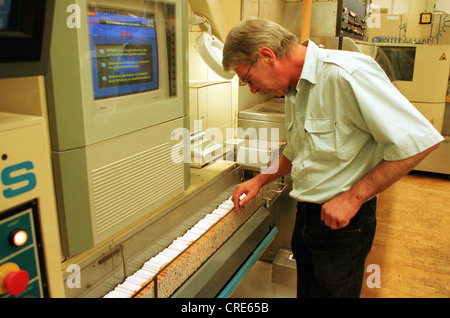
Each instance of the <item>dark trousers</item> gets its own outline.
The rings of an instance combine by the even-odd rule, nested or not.
[[[321,297],[339,297],[356,298],[360,296],[365,268],[365,260],[371,248],[375,234],[376,222],[376,197],[364,203],[346,228],[335,230],[329,229],[321,219],[321,205],[303,202],[298,202],[296,222],[292,238],[292,250],[297,263],[297,294],[298,298]]]

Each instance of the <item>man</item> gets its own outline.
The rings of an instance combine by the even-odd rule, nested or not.
[[[287,145],[278,161],[264,172],[236,187],[232,199],[238,211],[257,195],[262,186],[290,172],[294,184],[290,196],[298,201],[296,222],[292,238],[292,249],[297,262],[298,297],[359,297],[363,280],[365,259],[371,247],[375,233],[376,195],[404,176],[427,155],[438,147],[443,138],[421,114],[394,87],[377,63],[371,58],[359,53],[321,49],[311,41],[299,44],[295,36],[275,23],[257,18],[248,18],[233,28],[226,39],[223,58],[224,70],[234,70],[242,81],[248,84],[252,93],[269,93],[279,96],[285,95],[285,106]],[[239,200],[244,192],[246,197]]]

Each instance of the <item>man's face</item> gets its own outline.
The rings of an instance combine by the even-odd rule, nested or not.
[[[288,91],[289,87],[286,78],[278,76],[274,65],[263,59],[260,59],[250,64],[238,64],[234,69],[241,81],[247,84],[253,94],[260,92],[263,94],[272,94],[278,97],[282,97]]]

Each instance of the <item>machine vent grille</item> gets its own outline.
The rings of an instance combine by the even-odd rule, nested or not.
[[[166,143],[110,164],[93,171],[93,186],[95,213],[96,232],[99,235],[133,215],[137,214],[145,208],[153,204],[160,199],[175,191],[184,185],[183,175],[179,169],[183,169],[181,165],[173,162],[171,158],[171,149],[169,143]]]

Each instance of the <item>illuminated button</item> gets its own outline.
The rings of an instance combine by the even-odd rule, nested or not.
[[[27,272],[24,270],[20,270],[18,271],[13,271],[7,274],[3,280],[3,285],[4,287],[10,295],[15,296],[19,295],[20,294],[27,288],[29,280],[29,276]]]
[[[27,242],[28,238],[28,234],[25,230],[19,229],[15,229],[15,230],[11,232],[9,236],[9,240],[10,244],[14,246],[19,247],[23,246]]]

